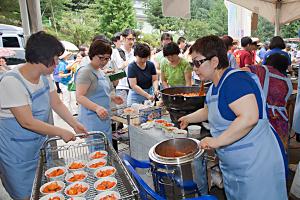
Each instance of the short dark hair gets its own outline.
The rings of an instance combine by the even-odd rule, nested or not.
[[[45,65],[47,67],[51,66],[54,62],[54,60],[53,60],[55,56],[61,56],[65,50],[65,49],[62,43],[55,37],[43,31],[39,31],[39,32],[32,34],[29,38],[26,45],[25,51],[25,55],[26,61],[33,64],[34,63],[36,64],[41,63]]]
[[[93,42],[97,40],[99,40],[103,42],[104,43],[111,44],[111,42],[105,35],[101,34],[100,35],[96,35],[93,39],[92,42]]]
[[[136,36],[136,34],[134,30],[128,28],[124,30],[121,35],[124,37],[126,37],[130,35],[131,33],[135,38]]]
[[[180,49],[178,45],[174,42],[171,42],[167,44],[163,47],[163,53],[164,57],[172,55],[178,55],[180,53]]]
[[[88,55],[91,60],[94,56],[99,55],[110,54],[110,55],[112,54],[112,50],[111,46],[107,43],[104,42],[100,40],[95,40],[91,45],[89,49]]]
[[[181,36],[181,37],[178,38],[177,42],[178,46],[181,42],[185,43],[186,42],[186,38],[185,38]]]
[[[222,39],[224,43],[227,50],[229,50],[229,47],[232,46],[233,46],[233,38],[227,35],[225,35],[220,39]]]
[[[121,34],[122,33],[119,32],[115,33],[111,40],[112,42],[116,42],[121,39]]]
[[[193,53],[194,52],[200,53],[202,55],[207,58],[210,58],[214,56],[218,57],[219,61],[219,63],[217,67],[219,69],[223,68],[227,68],[229,65],[229,63],[227,55],[227,50],[224,43],[219,37],[214,35],[209,35],[211,36],[207,36],[197,39],[195,43],[190,47],[189,54]]]
[[[286,71],[289,65],[289,59],[283,54],[277,53],[276,53],[269,55],[266,59],[266,65],[272,66],[272,67],[276,68],[279,72],[285,75],[287,75]]]
[[[4,61],[7,62],[7,58],[3,57],[0,57],[0,59],[6,60]]]
[[[173,38],[171,34],[169,33],[163,33],[161,36],[161,41],[165,40],[166,38],[170,38],[172,42],[173,40]]]
[[[134,50],[134,56],[139,56],[141,58],[145,58],[149,57],[151,53],[151,49],[150,49],[149,45],[148,45],[144,43],[139,43],[135,45]]]
[[[276,48],[285,49],[286,46],[284,40],[283,41],[282,37],[278,36],[276,36],[272,38],[269,45],[269,48],[272,49]]]
[[[250,37],[246,36],[244,37],[242,37],[241,40],[241,46],[244,47],[246,47],[249,43],[249,45],[252,44],[252,39]]]

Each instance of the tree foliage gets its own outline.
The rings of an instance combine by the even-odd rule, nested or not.
[[[0,0],[0,23],[21,26],[21,20],[19,4],[18,5],[17,1],[9,0]]]
[[[131,0],[97,0],[99,6],[100,22],[99,31],[109,37],[111,37],[114,33],[119,32],[126,28],[130,28],[134,29],[137,25],[135,15],[135,11],[133,7],[133,1]]]

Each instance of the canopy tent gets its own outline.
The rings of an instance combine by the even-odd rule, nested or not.
[[[236,4],[246,8],[255,13],[265,18],[272,23],[275,24],[275,35],[278,35],[280,26],[298,19],[300,19],[300,0],[227,0],[229,1]]]

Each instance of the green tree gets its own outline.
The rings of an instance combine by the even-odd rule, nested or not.
[[[261,40],[259,41],[267,41],[271,39],[274,35],[274,25],[264,18],[260,16],[259,15],[258,21],[257,30],[251,34],[255,37],[257,37]]]
[[[162,4],[161,0],[149,0],[145,2],[145,6],[146,8],[145,13],[147,16],[147,20],[154,28],[159,30],[161,31],[178,30],[180,26],[180,20],[177,19],[179,18],[169,17],[164,17],[162,13]]]
[[[0,3],[0,23],[13,25],[20,26],[21,24],[20,10],[19,5],[17,1],[9,0],[1,0]]]
[[[191,19],[193,20],[186,20],[183,24],[184,29],[183,29],[185,37],[188,39],[186,40],[192,41],[204,36],[211,34],[216,34],[216,32],[215,31],[210,29],[210,25],[207,22],[195,19]]]
[[[284,38],[297,38],[298,36],[298,32],[300,29],[300,20],[296,20],[296,21],[290,23],[286,25],[281,26],[281,33]]]
[[[109,37],[112,37],[114,33],[119,32],[124,29],[127,28],[132,28],[132,29],[136,28],[137,24],[135,16],[135,11],[133,7],[133,1],[131,0],[97,0],[97,5],[99,5],[100,22],[99,31]]]
[[[228,33],[228,12],[223,0],[215,0],[212,5],[212,6],[209,11],[209,15],[208,22],[210,25],[211,33],[214,34],[221,36],[223,35],[227,35]]]

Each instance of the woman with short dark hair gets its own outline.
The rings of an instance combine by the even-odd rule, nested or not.
[[[113,140],[112,139],[112,135],[110,113],[110,102],[111,100],[117,104],[123,103],[122,98],[117,96],[110,96],[110,88],[109,83],[105,77],[105,75],[102,70],[110,59],[112,52],[111,45],[100,40],[95,40],[90,46],[88,54],[90,59],[90,63],[78,69],[75,76],[76,90],[76,99],[79,105],[78,119],[81,123],[85,125],[88,131],[101,131],[106,134],[109,141]],[[99,149],[103,147],[98,147],[91,147],[88,149],[92,152]],[[98,139],[98,136],[93,136],[85,140],[89,141],[94,139]]]
[[[190,48],[190,52],[193,62],[195,71],[201,80],[211,80],[213,83],[210,87],[207,93],[204,108],[179,119],[181,128],[185,128],[190,123],[196,123],[208,120],[210,124],[210,132],[213,137],[206,137],[199,142],[202,149],[216,149],[217,155],[219,159],[219,165],[222,173],[225,192],[228,199],[259,200],[271,199],[274,200],[287,200],[284,162],[280,150],[276,136],[269,123],[266,111],[266,102],[257,76],[251,73],[233,69],[228,66],[227,51],[223,42],[218,36],[207,36],[197,40],[194,45]]]
[[[291,80],[287,76],[286,71],[288,67],[288,58],[281,54],[276,53],[269,56],[266,61],[266,65],[256,65],[248,66],[248,68],[244,69],[256,74],[259,79],[265,95],[267,102],[267,110],[270,122],[273,127],[280,138],[283,144],[286,151],[287,151],[288,147],[289,132],[288,127],[288,119],[286,107],[287,102],[293,90]]]
[[[0,168],[1,180],[6,190],[13,199],[29,199],[31,194],[32,187],[40,153],[40,149],[48,136],[60,136],[66,142],[76,139],[74,135],[71,131],[62,128],[56,127],[48,123],[51,108],[64,120],[73,128],[76,133],[81,133],[86,132],[85,128],[79,123],[75,119],[58,97],[53,82],[49,77],[58,61],[58,57],[64,52],[64,47],[55,37],[44,32],[39,32],[31,35],[27,42],[25,50],[26,63],[18,66],[3,76],[0,81],[0,146]]]
[[[286,46],[284,41],[281,36],[276,36],[272,38],[269,45],[270,50],[266,52],[266,53],[263,59],[262,64],[265,65],[266,63],[266,59],[271,55],[277,53],[277,54],[281,54],[287,57],[288,59],[288,64],[291,65],[291,58],[287,52],[283,51],[284,50]]]
[[[163,54],[165,58],[162,60],[160,65],[161,69],[161,79],[163,87],[165,88],[177,86],[191,86],[192,84],[192,68],[187,60],[183,58],[179,57],[180,51],[180,50],[177,44],[173,42],[166,44],[163,48]]]
[[[151,92],[152,86],[156,95],[158,92],[158,78],[154,64],[149,60],[151,52],[150,47],[146,44],[137,44],[134,49],[134,54],[137,60],[129,64],[128,69],[128,79],[130,88],[127,99],[127,105],[130,106],[134,103],[142,104],[145,100],[149,100],[153,101],[154,97],[152,91]]]

